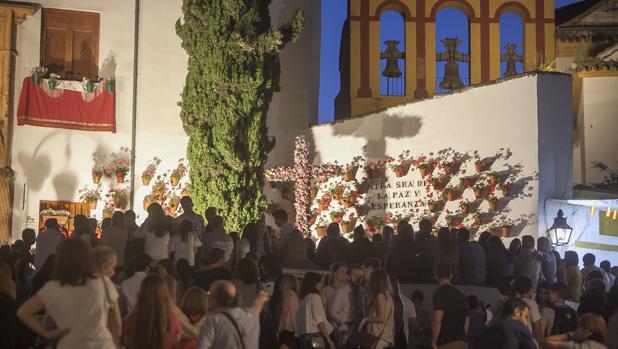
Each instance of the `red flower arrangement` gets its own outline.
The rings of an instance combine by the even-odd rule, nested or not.
[[[320,199],[318,200],[318,204],[320,211],[324,211],[328,209],[329,206],[331,201],[332,201],[332,197],[328,193],[324,193]]]
[[[417,159],[416,164],[416,166],[419,170],[421,177],[425,177],[429,174],[433,172],[435,166],[433,160],[429,160],[426,156],[421,156]]]
[[[462,177],[464,178],[460,178],[460,184],[465,188],[469,188],[473,186],[476,182],[477,181],[477,177]]]
[[[504,197],[506,197],[510,196],[513,185],[511,182],[506,182],[498,185],[498,189],[501,190],[502,193]]]
[[[453,173],[453,170],[457,163],[456,160],[451,160],[453,161],[444,161],[440,163],[440,167],[444,170],[445,174],[449,175]]]

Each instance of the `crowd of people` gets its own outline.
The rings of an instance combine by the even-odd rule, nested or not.
[[[264,220],[248,223],[241,233],[225,232],[224,221],[215,208],[206,209],[205,219],[194,211],[190,197],[181,198],[182,214],[174,219],[166,215],[159,204],[150,205],[145,223],[138,225],[133,211],[117,212],[101,222],[101,236],[96,237],[97,221],[83,216],[74,216],[74,230],[70,237],[62,233],[55,219],[46,220],[43,232],[25,229],[20,240],[0,248],[0,348],[127,348],[131,349],[196,348],[442,348],[446,349],[469,348],[618,348],[618,269],[605,260],[597,267],[594,255],[585,254],[581,270],[577,253],[568,250],[562,259],[545,237],[513,239],[508,250],[500,238],[484,231],[474,242],[468,229],[439,228],[435,234],[431,221],[420,221],[418,233],[406,220],[370,236],[360,225],[354,230],[352,243],[342,236],[337,223],[331,224],[317,246],[296,229],[285,211],[277,210],[273,214],[276,227],[267,226]],[[292,258],[290,246],[299,245],[316,268],[301,275],[285,274],[282,267]],[[474,294],[465,296],[457,285],[497,287],[501,297],[487,305]],[[406,295],[400,284],[435,284],[429,308],[420,288]]]

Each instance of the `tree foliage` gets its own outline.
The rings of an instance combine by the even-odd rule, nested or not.
[[[176,31],[188,56],[188,71],[180,104],[183,127],[189,138],[187,156],[190,166],[191,194],[197,208],[202,210],[210,206],[217,207],[226,220],[226,228],[239,231],[245,223],[259,218],[267,204],[262,190],[264,183],[264,166],[268,154],[274,146],[274,139],[268,136],[266,121],[268,107],[274,93],[278,88],[279,63],[278,54],[285,44],[299,37],[305,20],[301,10],[295,13],[290,23],[276,30],[272,30],[268,8],[271,0],[183,0],[183,18],[176,22]]]

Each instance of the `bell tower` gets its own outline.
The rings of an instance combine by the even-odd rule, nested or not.
[[[516,75],[515,64],[519,61],[527,72],[554,60],[554,0],[348,0],[348,17],[343,28],[340,57],[341,90],[336,100],[335,118],[340,119],[372,112],[418,99],[429,97],[437,93],[437,87],[451,91],[463,87],[459,77],[458,62],[468,62],[470,69],[469,84],[476,85],[501,78],[500,64],[505,61],[508,68],[503,77]],[[436,14],[444,8],[455,8],[464,13],[469,22],[469,53],[461,53],[458,38],[438,38],[444,47],[436,48]],[[516,47],[500,44],[500,15],[509,12],[517,14],[523,21],[523,55],[517,54]],[[404,42],[399,43],[387,37],[386,50],[381,50],[380,33],[380,16],[387,11],[395,11],[402,16],[404,24]],[[392,94],[390,82],[403,79],[401,93]],[[436,79],[436,64],[444,64],[445,76],[439,83]],[[388,79],[388,93],[381,93],[379,80],[384,77]],[[386,69],[380,69],[380,63],[386,61]]]

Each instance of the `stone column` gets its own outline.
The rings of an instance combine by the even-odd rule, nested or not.
[[[28,17],[36,12],[40,6],[36,4],[23,3],[0,2],[0,243],[5,243],[10,240],[13,192],[13,184],[14,174],[10,166],[11,148],[11,137],[13,96],[14,70],[16,51],[16,27]]]

